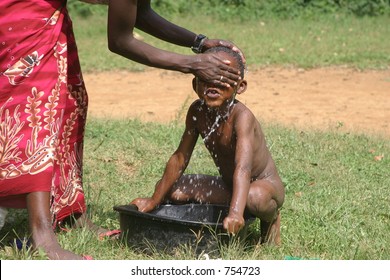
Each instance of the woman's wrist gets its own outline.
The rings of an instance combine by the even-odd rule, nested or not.
[[[185,74],[192,74],[194,73],[196,69],[195,64],[196,66],[199,61],[200,63],[200,59],[199,55],[181,55],[183,56],[179,59],[175,61],[175,66],[173,70],[176,70],[181,72]]]
[[[195,38],[195,39],[192,46],[191,45],[191,50],[195,53],[197,54],[202,52],[202,49],[204,45],[205,40],[208,39],[206,35],[200,34],[198,34]]]

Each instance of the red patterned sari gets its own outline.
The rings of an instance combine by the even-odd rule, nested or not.
[[[54,224],[73,213],[82,213],[86,209],[82,184],[82,163],[83,141],[88,99],[81,73],[71,21],[67,13],[65,0],[0,0],[0,179],[0,206],[19,208],[25,207],[25,194],[38,191],[51,192],[51,209]]]

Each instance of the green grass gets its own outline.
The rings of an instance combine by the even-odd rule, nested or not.
[[[336,130],[326,132],[289,129],[273,125],[266,125],[264,129],[267,136],[268,143],[286,187],[286,199],[282,211],[282,234],[283,244],[279,247],[245,247],[235,243],[220,248],[219,255],[224,259],[283,259],[289,256],[307,259],[339,259],[343,260],[356,259],[389,259],[390,237],[388,233],[390,229],[390,195],[388,170],[390,170],[390,145],[388,139],[342,132]],[[118,214],[111,208],[115,205],[128,204],[134,197],[151,195],[155,183],[163,172],[166,161],[176,147],[183,129],[182,125],[174,122],[166,125],[129,120],[114,121],[110,120],[90,119],[87,127],[85,149],[85,189],[91,217],[95,223],[108,228],[119,228]],[[97,259],[197,259],[202,257],[190,248],[180,248],[174,255],[155,252],[151,255],[145,255],[135,251],[117,241],[99,241],[90,233],[80,229],[58,233],[59,240],[64,247],[77,253],[93,255]],[[10,231],[2,241],[5,246],[0,252],[0,259],[28,259],[33,257],[28,252],[15,250],[8,242],[16,236],[28,236],[26,224],[25,210],[11,211],[9,218],[15,222],[6,224],[2,232]],[[202,143],[198,143],[187,172],[215,174],[217,171]],[[258,235],[258,221],[248,229],[254,236]],[[381,161],[375,160],[375,155],[385,155]],[[33,258],[45,258],[36,253]]]
[[[233,19],[227,23],[201,15],[196,15],[192,17],[174,18],[170,20],[197,33],[205,33],[211,38],[221,38],[235,42],[245,53],[249,67],[262,67],[271,65],[284,66],[291,66],[307,68],[340,65],[364,69],[388,69],[390,62],[390,17],[357,18],[350,16],[331,15],[319,17],[314,20],[301,18],[289,20],[266,19],[262,21],[242,21]],[[107,47],[106,20],[105,14],[97,13],[87,18],[73,17],[74,25],[82,66],[84,72],[121,70],[141,71],[148,68],[109,52]],[[184,54],[192,54],[189,49],[171,45],[139,32],[144,37],[145,41],[157,47]]]

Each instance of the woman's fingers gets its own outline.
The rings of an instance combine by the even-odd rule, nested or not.
[[[236,86],[241,79],[241,77],[236,69],[231,68],[226,71],[220,71],[219,74],[221,74],[218,79],[218,84],[223,86],[232,87]]]
[[[211,84],[218,86],[229,87],[233,87],[237,85],[239,80],[240,80],[240,76],[231,73],[224,71],[226,72],[218,72],[222,74],[222,75],[217,74],[217,76],[213,76],[213,78],[209,79],[201,79],[204,81]]]
[[[238,81],[241,79],[239,70],[235,68],[230,66],[231,62],[229,60],[225,60],[221,59],[218,55],[214,53],[208,54],[199,54],[200,58],[198,61],[198,64],[194,73],[197,77],[206,82],[219,86],[223,86],[228,87],[237,85]]]
[[[239,75],[226,71],[220,73],[223,73],[218,78],[214,80],[213,84],[220,86],[231,87],[233,87],[237,85],[239,80],[241,79]]]

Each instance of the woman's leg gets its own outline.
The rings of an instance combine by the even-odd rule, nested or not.
[[[83,259],[83,257],[61,248],[58,242],[53,230],[49,206],[50,206],[50,192],[33,192],[26,195],[26,197],[28,216],[29,214],[29,224],[32,235],[32,243],[34,248],[43,250],[47,255],[49,259],[71,260],[78,259]]]

